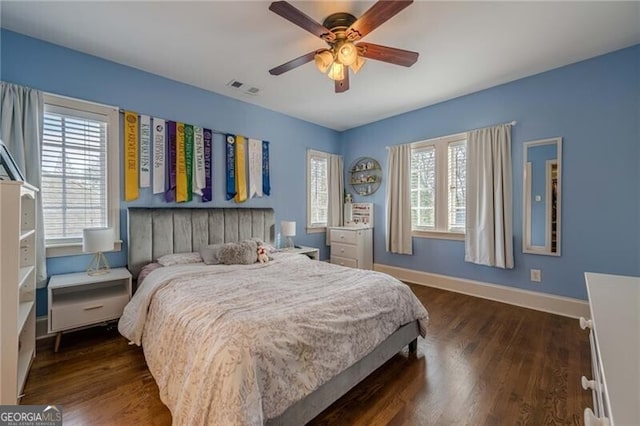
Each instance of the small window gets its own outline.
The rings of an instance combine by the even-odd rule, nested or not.
[[[463,234],[465,230],[466,198],[466,134],[461,134],[412,144],[411,165],[411,210],[412,230],[415,235],[427,236],[445,233]]]
[[[328,198],[328,154],[320,151],[308,150],[307,157],[307,228],[311,229],[314,228],[322,229],[327,226]]]
[[[42,153],[42,194],[44,229],[47,248],[55,246],[77,246],[76,252],[80,252],[79,247],[82,241],[82,229],[92,227],[112,227],[119,236],[119,179],[118,148],[119,126],[117,109],[82,101],[50,95],[45,95],[45,104]],[[72,250],[63,254],[73,254]]]

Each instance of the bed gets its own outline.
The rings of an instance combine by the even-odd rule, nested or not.
[[[178,265],[161,268],[150,273],[128,306],[119,324],[120,332],[132,342],[142,345],[149,368],[159,386],[161,400],[171,409],[174,424],[243,424],[296,425],[308,422],[408,344],[411,352],[416,350],[418,335],[426,333],[427,312],[407,286],[384,274],[346,268],[312,260],[300,255],[276,253],[268,264],[238,265]],[[203,245],[240,241],[251,238],[273,241],[275,217],[272,209],[153,209],[131,208],[129,212],[129,269],[136,278],[143,266],[166,254],[196,251]]]

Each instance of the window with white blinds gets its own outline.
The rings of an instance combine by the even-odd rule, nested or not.
[[[308,150],[307,161],[307,228],[318,228],[327,226],[328,204],[328,154],[320,151]]]
[[[416,235],[425,236],[446,233],[464,233],[465,229],[466,185],[466,134],[451,136],[413,143],[411,159],[411,213],[412,229]]]
[[[117,145],[119,132],[117,111],[113,108],[47,94],[45,101],[42,153],[42,182],[41,189],[43,208],[44,229],[47,246],[65,244],[80,244],[82,240],[82,232],[84,228],[101,227],[114,227],[118,232],[117,215],[113,212],[118,210],[118,165],[113,156],[114,151],[117,159]]]

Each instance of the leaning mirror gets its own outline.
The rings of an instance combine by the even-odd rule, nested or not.
[[[561,249],[561,175],[562,153],[562,138],[554,138],[524,143],[524,155],[523,170],[524,174],[523,203],[523,253],[559,256]]]

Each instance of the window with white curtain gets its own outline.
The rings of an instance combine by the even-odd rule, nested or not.
[[[119,174],[118,153],[119,125],[117,108],[46,94],[43,133],[42,156],[42,183],[41,188],[45,238],[48,256],[81,253],[82,229],[94,227],[112,227],[119,236]]]
[[[307,150],[307,228],[325,228],[327,225],[328,203],[329,196],[328,177],[329,154],[324,152],[312,150]]]
[[[411,165],[411,215],[412,229],[414,236],[454,238],[462,238],[465,230],[466,170],[466,134],[461,134],[418,142],[412,144]]]

